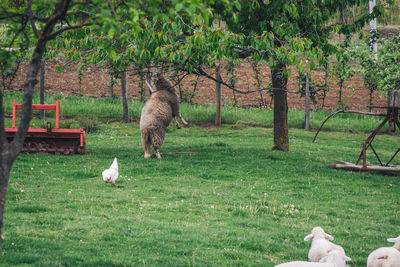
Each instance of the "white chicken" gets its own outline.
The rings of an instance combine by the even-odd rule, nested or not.
[[[114,186],[116,181],[118,177],[118,167],[117,158],[114,158],[114,160],[112,164],[109,169],[107,169],[102,172],[103,180],[107,183],[112,183]]]

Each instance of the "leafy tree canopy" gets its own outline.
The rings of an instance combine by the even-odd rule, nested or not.
[[[127,67],[133,64],[137,68],[165,63],[180,65],[183,70],[187,65],[184,61],[191,62],[204,60],[198,55],[206,49],[211,50],[205,43],[208,38],[203,35],[209,27],[211,12],[202,1],[180,1],[174,0],[168,1],[154,0],[152,1],[138,1],[110,3],[109,9],[103,9],[96,21],[97,23],[81,32],[69,32],[64,35],[63,42],[54,42],[55,50],[67,51],[66,56],[75,60],[81,60],[86,64],[90,63],[105,65],[117,71],[126,71]]]
[[[383,91],[388,91],[392,90],[398,92],[400,89],[400,34],[391,36],[389,39],[380,39],[378,58],[376,62],[376,79],[378,82],[378,88]]]
[[[282,61],[288,64],[294,63],[298,65],[299,70],[303,69],[303,62],[295,59],[296,52],[304,52],[305,57],[312,59],[316,56],[320,59],[324,59],[323,55],[331,54],[337,49],[329,42],[332,32],[348,35],[360,30],[365,24],[373,18],[383,14],[383,10],[382,6],[377,5],[371,14],[366,13],[362,15],[352,24],[338,23],[334,22],[332,17],[339,12],[353,6],[359,6],[368,3],[368,0],[330,0],[282,1],[252,0],[250,1],[240,1],[235,5],[227,5],[221,1],[217,1],[214,5],[215,10],[219,13],[227,24],[230,30],[236,33],[242,34],[246,38],[244,42],[250,51],[255,50],[261,50],[265,60]],[[311,69],[316,65],[311,61]],[[232,11],[236,16],[230,15]],[[276,63],[270,65],[274,67]]]

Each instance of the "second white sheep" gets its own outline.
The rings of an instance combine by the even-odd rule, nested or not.
[[[400,236],[396,237],[398,238],[390,238],[386,241],[394,243],[393,247],[382,247],[377,249],[370,253],[367,260],[367,267],[400,267]]]

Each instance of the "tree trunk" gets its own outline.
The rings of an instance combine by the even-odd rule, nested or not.
[[[374,55],[374,57],[377,61],[378,53],[377,55],[378,50],[376,37],[377,25],[377,20],[376,18],[370,21],[370,38],[371,50]],[[370,15],[372,13],[374,8],[376,5],[376,0],[373,0],[369,1],[369,11]]]
[[[272,74],[272,83],[274,90],[274,144],[273,149],[285,152],[289,151],[289,142],[287,120],[288,109],[287,100],[287,78],[283,74],[286,70],[286,65],[279,61],[277,67],[271,70]]]
[[[113,75],[111,74],[110,74],[109,89],[108,87],[110,95],[113,98],[115,98],[114,89],[115,80]]]
[[[39,36],[28,67],[28,71],[24,87],[22,109],[22,117],[16,134],[13,140],[10,144],[6,143],[4,123],[4,116],[3,99],[0,91],[0,117],[1,115],[0,124],[0,190],[0,252],[2,247],[3,218],[7,191],[9,179],[9,175],[12,165],[18,156],[22,148],[30,123],[32,116],[32,99],[34,86],[38,83],[37,78],[41,63],[41,61],[46,44],[50,39],[53,30],[58,21],[64,17],[70,5],[70,1],[63,2],[61,1],[55,5],[55,10],[43,27],[40,36]]]
[[[3,231],[3,218],[6,200],[6,195],[8,186],[9,178],[10,167],[8,163],[8,153],[7,149],[5,149],[1,151],[0,160],[1,163],[0,168],[0,251],[2,247]]]
[[[4,91],[0,90],[0,156],[2,155],[1,153],[7,148],[8,144],[5,131],[4,112],[3,99],[2,92]],[[0,157],[0,164],[3,162]]]
[[[6,193],[8,185],[9,170],[8,157],[8,150],[7,148],[8,144],[4,128],[4,110],[2,92],[0,89],[0,250],[1,250],[3,218],[4,211],[6,198]]]
[[[322,110],[324,109],[325,101],[328,89],[328,76],[329,74],[328,63],[325,63],[324,68],[325,75],[324,76],[324,84],[323,95],[322,106]]]
[[[396,107],[400,107],[400,99],[399,92],[394,92],[393,106]]]
[[[140,71],[139,74],[140,78],[139,85],[139,97],[140,95],[139,101],[141,102],[145,102],[146,98],[146,91],[144,85],[144,75],[142,71]]]
[[[45,71],[46,61],[44,58],[41,60],[40,77],[40,104],[44,104],[45,102]],[[45,110],[40,110],[40,117],[41,119],[45,119]]]
[[[344,105],[342,101],[342,90],[344,82],[345,81],[341,80],[339,82],[339,89],[338,104],[338,108],[340,109],[344,109]]]
[[[220,73],[220,64],[218,64],[216,68],[216,80],[219,82],[216,82],[216,108],[215,125],[220,126],[221,124],[221,114],[222,100],[222,96],[221,83],[222,79]]]
[[[394,94],[393,90],[388,90],[388,107],[390,107],[394,106]],[[391,134],[392,133],[395,131],[395,127],[393,123],[391,122],[393,121],[389,121],[388,132],[389,133]]]
[[[392,90],[392,93],[391,102],[389,106],[392,107],[398,107],[400,106],[399,93],[397,92],[393,92]],[[396,124],[391,121],[389,121],[389,127],[388,131],[390,134],[394,134],[396,130]],[[398,113],[396,112],[394,112],[394,116],[397,116]],[[397,119],[399,118],[394,118]]]
[[[123,121],[126,123],[130,122],[129,121],[129,113],[128,104],[127,87],[126,76],[126,72],[121,72],[121,87],[122,93],[123,111]]]
[[[309,131],[310,129],[309,120],[310,114],[310,110],[309,103],[310,99],[309,82],[309,75],[310,74],[306,73],[306,79],[305,96],[305,130]]]
[[[22,148],[32,115],[32,99],[34,87],[38,81],[36,79],[40,68],[40,64],[42,56],[46,43],[44,39],[40,37],[29,65],[29,68],[24,87],[22,110],[22,117],[16,134],[13,141],[9,145],[4,143],[4,138],[2,138],[0,161],[0,252],[2,245],[2,241],[1,237],[2,233],[3,219],[6,197],[7,190],[9,179],[9,174],[13,163],[18,156],[20,151]],[[5,135],[4,123],[0,130],[0,136]],[[0,117],[4,118],[4,114],[3,103],[2,105]],[[3,102],[2,97],[0,102]]]
[[[373,90],[370,90],[369,95],[369,101],[368,105],[369,103],[368,111],[370,112],[372,111],[373,99]]]

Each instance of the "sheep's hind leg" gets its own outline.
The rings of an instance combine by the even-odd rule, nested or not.
[[[166,132],[166,130],[164,129],[159,129],[158,131],[153,133],[151,136],[151,142],[155,151],[156,155],[157,158],[161,158],[161,156],[159,152],[159,149],[162,145],[163,144]]]
[[[150,151],[145,150],[144,153],[144,158],[150,158],[151,156],[151,151],[150,146],[148,150]]]
[[[144,152],[144,158],[150,158],[151,156],[151,143],[149,138],[148,135],[142,134],[142,145]]]

